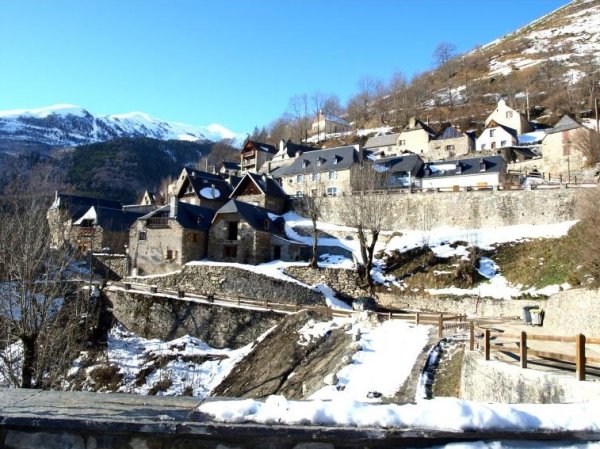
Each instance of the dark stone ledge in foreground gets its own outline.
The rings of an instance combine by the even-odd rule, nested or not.
[[[124,394],[107,394],[10,389],[0,389],[0,448],[20,449],[29,448],[118,449],[209,448],[213,449],[244,448],[317,449],[407,447],[427,447],[455,442],[488,440],[587,441],[600,441],[600,433],[582,432],[533,432],[479,431],[455,432],[415,429],[385,429],[381,428],[267,425],[253,423],[231,424],[212,422],[209,417],[196,411],[201,400],[185,397],[159,397]]]

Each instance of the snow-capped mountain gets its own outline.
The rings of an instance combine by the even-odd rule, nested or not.
[[[100,142],[122,137],[148,137],[163,140],[181,140],[203,142],[238,138],[237,134],[218,124],[214,124],[204,127],[193,126],[175,122],[162,121],[142,112],[134,112],[123,114],[103,115],[95,115],[83,108],[75,105],[61,104],[42,108],[0,111],[0,151],[15,151],[35,147],[48,148],[67,147]]]

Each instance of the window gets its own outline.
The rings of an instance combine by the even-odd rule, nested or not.
[[[506,111],[506,118],[509,119],[513,117],[513,112],[511,111]]]
[[[312,176],[312,181],[319,181],[320,179],[320,173],[313,173]]]
[[[486,145],[487,144],[483,143],[481,145],[481,150],[485,150],[486,149]]]
[[[198,241],[198,234],[196,233],[192,233],[191,236],[191,240],[193,243],[197,243]]]
[[[299,198],[302,198],[303,196],[303,192],[301,191],[296,191],[296,192],[295,196]]]
[[[264,231],[265,230],[269,230],[270,226],[270,220],[267,218],[265,218],[263,222]]]
[[[328,179],[333,180],[333,179],[337,179],[337,172],[335,171],[329,171],[328,175]]]
[[[302,174],[298,174],[297,176],[296,174],[296,183],[302,183],[304,180],[304,176]]]
[[[496,131],[495,129],[491,129],[490,132],[490,137],[494,137],[495,135],[495,131]]]
[[[309,161],[307,160],[303,160],[302,165],[304,168],[308,167],[309,163]]]
[[[225,245],[223,248],[223,254],[224,258],[236,258],[237,256],[237,246],[229,245]]]
[[[494,149],[496,148],[496,142],[492,142],[491,144],[491,148]]]
[[[449,151],[454,151],[455,147],[454,145],[446,145],[446,150]]]
[[[339,163],[340,159],[338,156],[335,156],[333,160],[333,164],[336,165]]]
[[[237,240],[238,236],[238,226],[239,222],[229,222],[228,225],[228,240]]]
[[[327,190],[327,196],[337,196],[337,188],[335,187],[328,187]]]
[[[320,157],[317,161],[317,166],[321,166],[323,162],[323,161]]]
[[[169,260],[173,260],[174,259],[173,254],[173,250],[168,249],[166,250],[165,259]]]
[[[402,146],[406,145],[406,141],[404,140],[399,140],[399,145]]]
[[[501,140],[500,146],[503,147],[507,146],[507,142],[508,141],[504,140],[502,142]]]
[[[147,240],[147,232],[145,231],[139,231],[138,234],[138,240],[143,241]]]

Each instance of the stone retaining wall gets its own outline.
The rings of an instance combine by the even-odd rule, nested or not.
[[[345,296],[352,297],[364,296],[369,293],[358,285],[359,280],[356,271],[351,269],[331,268],[323,268],[315,269],[304,266],[289,266],[283,271],[290,276],[300,281],[309,285],[320,283],[324,284],[332,288],[335,292],[340,293]]]
[[[174,299],[121,291],[108,291],[106,294],[112,305],[113,316],[133,332],[145,338],[158,338],[164,340],[171,340],[186,335],[190,335],[200,339],[215,348],[239,348],[253,341],[267,330],[279,323],[283,315],[272,312],[251,310],[241,308],[214,306],[181,299]]]
[[[549,299],[545,308],[545,318],[544,327],[548,328],[556,335],[572,336],[581,333],[589,337],[600,337],[600,290],[573,289],[561,292],[553,296]]]
[[[202,265],[185,265],[181,271],[160,276],[146,277],[134,277],[126,278],[133,282],[154,285],[160,288],[176,290],[182,289],[187,292],[232,296],[244,296],[255,299],[266,300],[282,303],[306,305],[307,304],[325,304],[325,299],[322,294],[298,283],[275,278],[234,266],[201,264]]]
[[[521,317],[522,308],[526,306],[538,306],[547,310],[547,300],[542,299],[520,300],[510,300],[486,298],[481,298],[478,303],[478,297],[411,297],[388,293],[378,293],[378,303],[385,307],[399,308],[415,310],[450,313],[453,314],[466,314],[471,317],[500,318],[512,319]]]
[[[462,399],[484,402],[515,403],[540,403],[545,404],[554,403],[587,402],[600,400],[600,382],[577,381],[574,374],[559,376],[531,369],[520,369],[519,367],[498,361],[485,361],[483,355],[475,351],[466,351],[463,363],[461,377],[461,391],[460,395]]]
[[[548,224],[576,219],[576,205],[578,197],[590,190],[586,188],[578,189],[504,191],[440,192],[405,194],[393,194],[387,195],[393,215],[394,228],[421,229],[425,210],[428,221],[438,226],[448,226],[468,228],[481,227],[493,227],[523,224]],[[321,221],[341,225],[345,225],[340,215],[340,204],[345,201],[344,196],[328,198]]]

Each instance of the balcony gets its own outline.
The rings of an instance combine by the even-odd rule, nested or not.
[[[146,227],[151,229],[168,228],[169,228],[169,222],[168,224],[169,217],[151,217],[147,220],[146,225]]]

